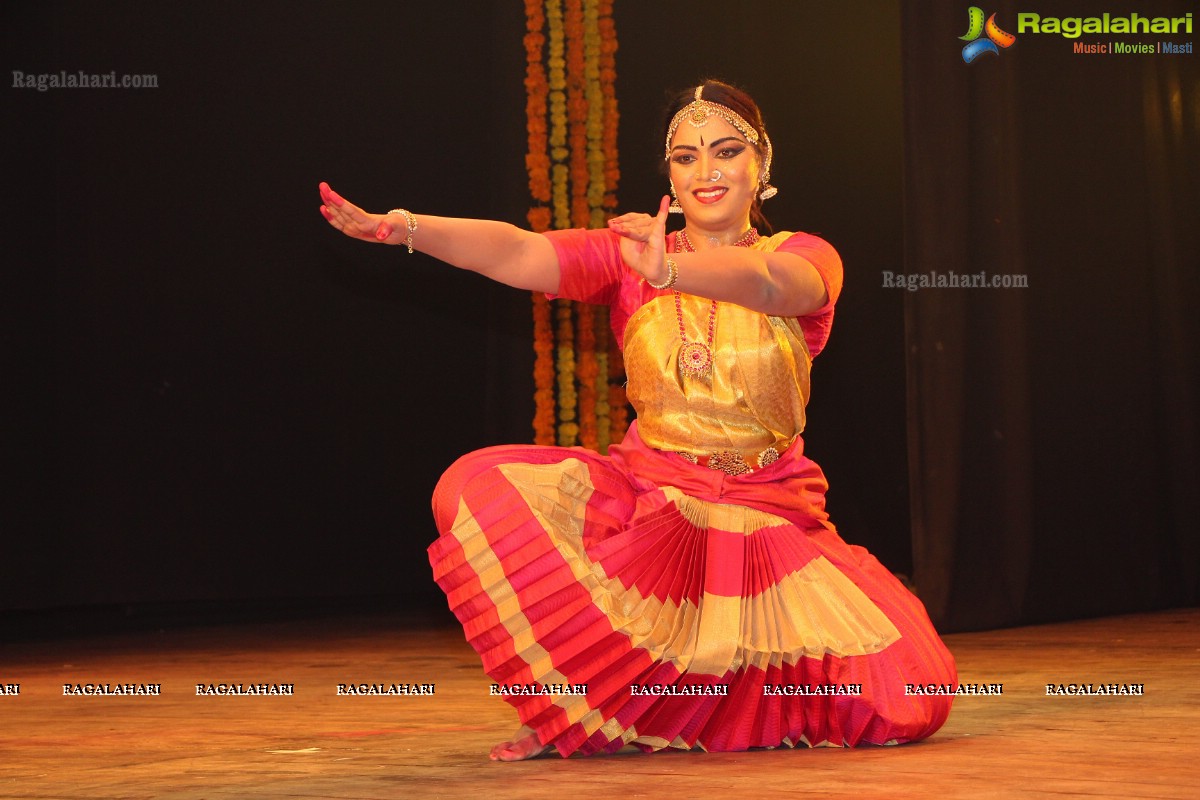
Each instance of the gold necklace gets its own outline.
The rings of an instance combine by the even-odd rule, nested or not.
[[[712,347],[714,339],[717,300],[711,301],[706,342],[688,341],[681,308],[680,292],[673,292],[681,343],[678,358],[678,365],[682,374],[689,377],[700,378],[710,374],[713,361]]]
[[[751,227],[729,246],[742,247],[747,247],[752,245],[758,241],[760,237],[756,228]],[[685,228],[676,232],[677,241],[677,245],[682,245],[677,248],[688,252],[695,252],[695,248]],[[711,237],[706,237],[716,247],[722,246]]]
[[[714,359],[713,348],[717,307],[718,303],[715,299],[711,301],[706,341],[689,341],[687,335],[681,307],[680,292],[673,290],[674,299],[681,344],[678,356],[678,368],[683,376],[697,378],[701,378],[710,375]],[[682,229],[676,232],[676,251],[695,252],[695,248],[688,237],[686,230]],[[738,239],[733,246],[750,246],[759,239],[758,230],[751,228]]]

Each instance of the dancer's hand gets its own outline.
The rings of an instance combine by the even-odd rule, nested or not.
[[[668,270],[666,264],[665,233],[670,201],[670,195],[663,197],[657,216],[641,213],[631,213],[612,218],[608,223],[610,228],[621,237],[620,244],[622,257],[626,265],[652,283],[660,284],[667,280]]]
[[[389,215],[370,214],[346,200],[332,190],[326,182],[320,182],[319,189],[323,204],[320,208],[320,212],[331,225],[352,238],[376,243],[401,244],[406,240],[407,228],[402,217],[398,215],[391,215],[400,220],[399,226],[395,226],[389,219]]]

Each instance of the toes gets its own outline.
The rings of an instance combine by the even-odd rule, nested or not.
[[[531,734],[514,741],[508,741],[500,743],[493,747],[489,754],[490,760],[508,762],[526,760],[540,755],[549,749],[547,745],[542,745],[536,734]]]

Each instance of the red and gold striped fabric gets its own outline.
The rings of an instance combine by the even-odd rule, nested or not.
[[[731,750],[770,746],[888,744],[920,740],[938,729],[950,711],[950,697],[905,692],[908,684],[949,684],[957,680],[952,657],[937,636],[920,602],[866,551],[843,542],[824,515],[825,479],[798,442],[777,462],[747,475],[730,476],[644,446],[635,426],[610,458],[579,448],[512,446],[490,448],[463,457],[443,477],[434,496],[434,514],[442,535],[428,550],[434,574],[489,676],[499,684],[587,686],[586,692],[506,695],[524,723],[562,755],[612,752],[630,743],[647,751],[668,747]]]

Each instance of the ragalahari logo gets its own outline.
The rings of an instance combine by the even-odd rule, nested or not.
[[[1016,42],[1016,37],[999,28],[995,21],[994,13],[984,21],[984,13],[981,8],[973,6],[968,9],[969,32],[958,38],[969,43],[962,50],[963,61],[969,64],[979,56],[988,52],[998,55],[1000,47],[1006,49]],[[986,38],[979,37],[986,33]]]

